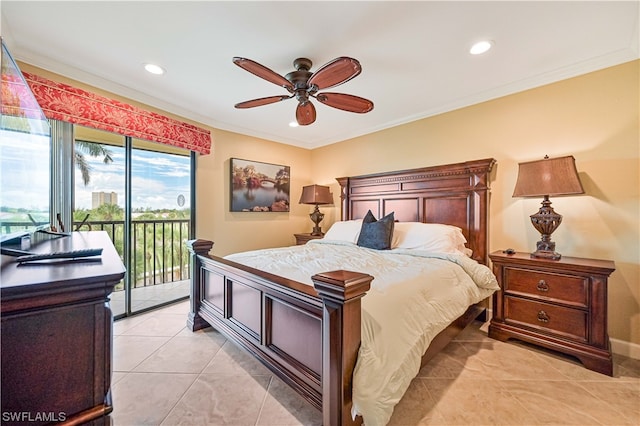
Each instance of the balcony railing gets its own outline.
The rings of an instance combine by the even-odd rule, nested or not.
[[[143,287],[177,281],[188,280],[190,277],[188,252],[185,247],[185,243],[188,238],[190,221],[185,219],[165,219],[161,220],[132,220],[131,255],[131,272],[132,288]],[[82,227],[94,230],[105,230],[110,237],[120,255],[124,260],[124,221],[87,221]],[[81,223],[76,222],[73,229]]]
[[[189,258],[185,243],[189,236],[190,221],[186,219],[165,219],[161,220],[132,220],[131,253],[130,273],[133,288],[144,287],[190,279]],[[83,224],[81,230],[103,230],[108,234],[121,258],[124,262],[124,220],[113,220],[111,221],[88,221]],[[2,227],[6,228],[5,232],[12,232],[28,228],[33,223],[3,222]],[[82,223],[77,221],[72,224],[74,229]],[[119,285],[115,290],[121,290],[123,286]]]

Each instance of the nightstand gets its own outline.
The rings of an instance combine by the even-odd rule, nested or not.
[[[306,244],[309,240],[318,239],[322,239],[324,235],[320,235],[318,236],[314,235],[308,234],[294,234],[296,241],[296,245],[302,245]]]
[[[493,315],[489,328],[489,337],[504,341],[512,337],[573,356],[579,359],[586,368],[611,376],[613,372],[612,356],[607,328],[607,282],[610,275],[615,269],[614,261],[567,257],[556,260],[532,258],[529,253],[504,254],[501,250],[489,254],[501,290],[493,294]]]

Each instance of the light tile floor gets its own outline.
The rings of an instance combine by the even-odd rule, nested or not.
[[[640,425],[640,361],[614,355],[614,378],[587,370],[572,358],[513,341],[501,342],[486,337],[486,324],[474,322],[422,369],[395,410],[389,425]],[[119,426],[162,425],[321,425],[321,414],[268,371],[265,367],[238,349],[211,328],[192,333],[185,326],[189,302],[181,302],[155,311],[116,321],[114,325],[114,375],[112,383],[114,409],[110,423]]]

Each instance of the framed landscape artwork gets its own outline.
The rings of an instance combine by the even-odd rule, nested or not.
[[[230,162],[230,211],[235,212],[290,212],[290,167],[286,166],[241,159],[231,157]]]

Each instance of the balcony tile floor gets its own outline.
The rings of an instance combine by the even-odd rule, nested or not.
[[[587,370],[572,358],[513,341],[501,342],[486,337],[487,323],[474,322],[420,371],[394,412],[389,425],[640,425],[640,361],[615,355],[614,378]],[[161,425],[321,425],[321,414],[257,362],[212,329],[191,332],[185,326],[189,304],[184,301],[154,311],[116,321],[114,325],[114,353],[112,389],[114,410],[110,418],[112,424],[120,426]]]
[[[135,288],[132,291],[132,302],[131,304],[133,312],[141,311],[155,306],[190,296],[190,280],[183,280]],[[111,307],[114,317],[125,313],[125,291],[114,291],[111,295]]]

